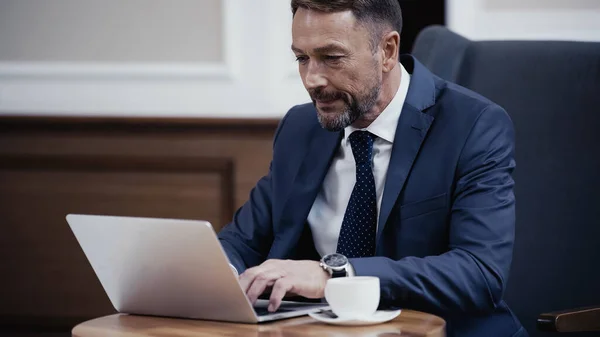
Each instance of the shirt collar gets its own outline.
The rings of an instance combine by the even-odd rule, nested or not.
[[[410,75],[400,62],[401,72],[401,81],[398,90],[389,104],[382,112],[367,128],[361,129],[356,128],[351,125],[344,129],[344,138],[346,138],[353,132],[359,130],[365,130],[388,142],[393,143],[399,118],[408,92],[410,80]]]

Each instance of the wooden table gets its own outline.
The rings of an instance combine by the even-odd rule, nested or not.
[[[176,319],[118,314],[94,319],[77,325],[72,331],[72,336],[77,337],[139,337],[143,336],[158,337],[174,336],[178,337],[195,336],[267,336],[271,337],[322,336],[340,337],[345,336],[378,336],[445,337],[445,320],[433,315],[409,310],[403,310],[399,317],[389,322],[377,325],[356,327],[327,325],[307,316],[261,324],[240,324],[209,321]]]

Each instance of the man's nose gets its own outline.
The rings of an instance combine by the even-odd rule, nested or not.
[[[327,87],[327,79],[323,71],[321,66],[316,62],[309,62],[305,76],[305,85],[307,90],[315,89],[319,87]]]

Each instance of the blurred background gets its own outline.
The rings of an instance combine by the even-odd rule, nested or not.
[[[291,50],[291,13],[288,0],[0,0],[0,336],[68,336],[73,325],[114,311],[63,218],[67,213],[81,213],[207,219],[219,230],[245,201],[255,182],[267,172],[271,155],[272,135],[280,119],[292,105],[308,102]],[[506,107],[517,126],[518,198],[523,221],[516,230],[524,240],[516,249],[512,283],[525,286],[508,292],[516,313],[533,336],[536,332],[535,319],[540,312],[600,303],[597,239],[600,235],[597,188],[600,163],[595,146],[598,140],[600,76],[600,0],[401,0],[405,23],[401,39],[401,52],[414,52],[436,74],[480,92]],[[441,29],[418,40],[425,27],[439,25]],[[536,90],[557,80],[556,93]],[[558,192],[543,189],[559,181],[564,189]],[[540,105],[548,97],[563,100]],[[569,41],[550,45],[546,41]],[[539,123],[550,115],[548,124]],[[477,57],[484,54],[498,59]]]

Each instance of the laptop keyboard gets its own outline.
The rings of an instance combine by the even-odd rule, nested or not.
[[[276,313],[283,313],[287,312],[294,311],[294,309],[288,308],[282,308],[280,307],[277,311],[273,312],[269,312],[267,308],[265,307],[254,307],[254,311],[256,312],[257,316],[263,316]]]

